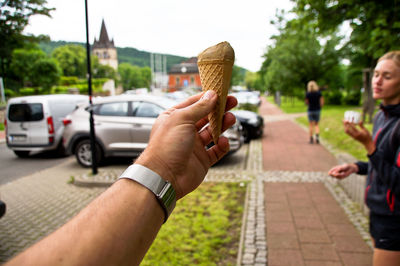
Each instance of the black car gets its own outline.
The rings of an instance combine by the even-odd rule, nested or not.
[[[240,122],[243,128],[243,134],[244,140],[247,144],[251,139],[255,139],[263,135],[264,121],[263,117],[256,113],[251,111],[243,110],[232,110],[231,112],[233,113]]]
[[[6,210],[6,204],[2,201],[0,199],[0,218],[5,214]]]

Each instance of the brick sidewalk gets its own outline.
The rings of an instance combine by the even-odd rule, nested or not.
[[[268,266],[283,265],[372,265],[372,250],[364,241],[338,203],[322,183],[294,183],[280,182],[276,183],[264,182],[264,191],[265,215],[268,252]],[[322,145],[308,144],[308,132],[292,120],[280,120],[282,121],[267,122],[263,138],[263,165],[265,171],[274,170],[318,172],[325,172],[337,163],[335,157]],[[276,106],[264,100],[259,112],[265,117],[283,114]]]

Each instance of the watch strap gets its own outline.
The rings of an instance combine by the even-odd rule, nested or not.
[[[125,178],[130,179],[142,185],[148,189],[155,194],[156,198],[161,206],[164,212],[165,216],[164,223],[166,222],[169,216],[172,212],[176,204],[176,194],[174,189],[171,184],[167,181],[161,178],[157,173],[146,167],[139,164],[133,164],[126,169],[121,175],[118,179]]]

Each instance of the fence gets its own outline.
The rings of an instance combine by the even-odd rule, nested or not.
[[[363,214],[368,215],[369,211],[367,206],[365,204],[365,194],[366,180],[366,176],[357,175],[353,173],[352,175],[338,182],[338,183],[346,192],[351,199],[358,204]],[[352,163],[358,160],[348,154],[340,154],[336,156],[340,164],[341,163]]]

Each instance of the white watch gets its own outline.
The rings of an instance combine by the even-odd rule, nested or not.
[[[156,173],[148,168],[138,164],[133,164],[126,169],[121,175],[118,179],[125,178],[130,179],[142,185],[154,193],[164,212],[165,216],[164,223],[166,222],[169,216],[173,210],[176,204],[176,194],[174,189],[171,184],[167,181],[161,178],[161,176]]]

